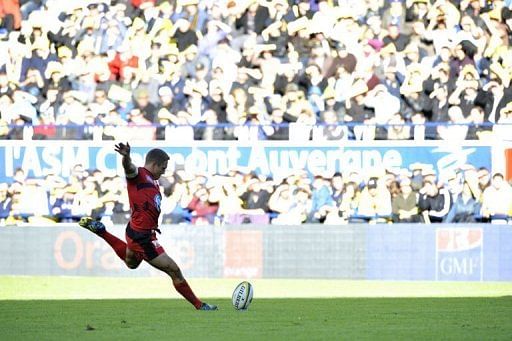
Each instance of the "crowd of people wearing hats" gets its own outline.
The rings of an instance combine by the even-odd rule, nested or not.
[[[315,174],[296,172],[273,177],[237,170],[221,175],[195,174],[182,169],[163,177],[159,181],[164,198],[161,205],[162,224],[222,225],[257,224],[299,225],[304,223],[338,225],[353,223],[476,223],[481,222],[508,223],[512,214],[512,188],[500,173],[491,174],[488,169],[467,164],[450,171],[438,174],[430,164],[412,164],[409,168],[396,171],[373,170],[367,173],[356,171]],[[0,183],[0,225],[46,225],[61,222],[76,222],[84,215],[100,219],[106,224],[126,224],[129,218],[129,205],[125,191],[125,180],[121,177],[108,175],[98,170],[86,170],[81,164],[72,168],[69,178],[65,180],[53,174],[49,174],[43,179],[27,178],[22,168],[16,171],[11,184]]]
[[[496,0],[237,0],[91,0],[5,0],[0,3],[0,139],[124,139],[128,134],[132,139],[239,140],[443,139],[450,140],[501,138],[509,140],[512,118],[512,52],[511,47],[512,17],[510,1]]]

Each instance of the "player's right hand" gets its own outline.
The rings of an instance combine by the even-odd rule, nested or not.
[[[115,146],[115,151],[124,156],[128,156],[130,155],[130,151],[131,149],[129,143],[127,142],[126,144],[120,143],[116,145]]]

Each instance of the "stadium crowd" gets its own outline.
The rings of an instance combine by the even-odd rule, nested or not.
[[[162,177],[159,181],[164,198],[161,205],[162,223],[203,225],[201,224],[276,224],[291,225],[305,223],[341,224],[362,222],[377,223],[424,222],[428,223],[449,222],[454,223],[483,222],[506,223],[512,214],[512,189],[501,173],[491,174],[488,169],[464,165],[455,171],[437,174],[429,164],[414,164],[408,169],[403,169],[395,173],[388,171],[374,171],[366,178],[359,172],[320,174],[311,177],[306,173],[296,172],[280,178],[272,178],[262,175],[232,171],[225,175],[194,174],[180,169],[171,175]],[[106,224],[123,224],[127,222],[130,210],[125,189],[125,180],[121,176],[109,177],[98,170],[88,171],[81,165],[75,165],[68,181],[51,174],[42,179],[27,179],[23,170],[17,169],[12,184],[0,183],[0,225],[31,224],[49,224],[57,222],[74,222],[86,214],[100,219]]]
[[[236,140],[446,139],[451,140],[500,138],[509,140],[512,118],[512,51],[510,47],[512,28],[510,1],[496,0],[326,0],[176,0],[92,0],[5,0],[0,2],[0,139],[105,139],[122,140],[128,133],[133,139]]]
[[[512,122],[512,16],[510,0],[326,0],[180,0],[172,1],[150,0],[6,0],[0,1],[0,139],[153,140],[187,141],[196,140],[267,140],[316,141],[337,140],[512,139]],[[506,221],[512,213],[512,190],[501,174],[468,165],[450,174],[436,174],[431,166],[418,164],[396,173],[384,170],[371,175],[354,172],[309,175],[303,172],[278,179],[234,170],[225,175],[190,174],[181,170],[160,180],[165,197],[162,203],[163,223],[212,224],[269,223],[276,224],[374,222],[445,222]],[[0,224],[70,222],[88,214],[107,223],[126,223],[129,213],[124,179],[76,165],[69,180],[50,174],[43,179],[28,178],[20,168],[10,184],[0,183]]]

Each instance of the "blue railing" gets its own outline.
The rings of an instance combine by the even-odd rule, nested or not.
[[[39,217],[50,219],[56,222],[60,221],[67,222],[78,222],[83,215],[66,214],[35,216],[34,214],[28,213],[14,213],[7,215],[0,215],[0,220],[4,220],[10,217],[10,216],[16,219],[26,221],[30,218]],[[391,215],[365,215],[353,214],[346,217],[348,223],[368,223],[372,221],[383,223],[387,223],[392,222],[393,216]],[[485,217],[479,214],[475,214],[474,217],[476,223],[482,223],[499,220],[504,222],[508,222],[512,221],[512,216],[502,214]],[[190,224],[195,216],[190,212],[183,212],[182,217],[182,222]],[[280,214],[273,212],[268,212],[260,215],[268,216],[268,222],[270,225],[271,220],[278,217]],[[210,217],[224,225],[226,217],[214,214]],[[251,219],[247,219],[247,223],[251,223]],[[250,217],[250,215],[244,214],[240,215]],[[129,222],[127,218],[125,222]]]
[[[262,139],[272,138],[267,128],[285,128],[274,139],[289,140],[292,133],[294,137],[302,133],[314,133],[312,139],[321,139],[323,133],[322,129],[329,127],[344,127],[344,133],[337,132],[342,136],[338,139],[361,140],[364,128],[375,129],[375,139],[384,140],[388,138],[387,134],[391,128],[404,127],[409,127],[409,136],[405,140],[413,138],[417,140],[426,139],[431,140],[440,138],[437,127],[467,127],[471,136],[466,135],[466,139],[477,139],[475,132],[484,130],[492,133],[496,126],[502,129],[499,134],[503,136],[503,128],[508,129],[512,128],[512,123],[496,124],[488,122],[478,124],[470,123],[436,122],[427,122],[419,124],[408,122],[397,124],[367,124],[359,122],[317,123],[313,124],[297,123],[277,123],[267,122],[255,124],[250,123],[240,124],[227,123],[209,124],[202,122],[192,125],[157,124],[141,125],[78,125],[74,124],[60,125],[8,125],[9,133],[0,137],[0,139],[24,140],[39,139],[80,140],[107,140],[115,137],[116,132],[107,128],[134,129],[154,129],[155,136],[144,135],[145,140],[166,140],[166,129],[171,128],[178,129],[182,127],[190,127],[194,133],[193,140],[203,140],[201,133],[208,129],[222,129],[219,135],[210,135],[212,140],[234,140],[238,139],[237,135],[244,132],[239,132],[236,128],[261,128],[258,132]],[[471,131],[469,128],[476,128]],[[362,130],[357,130],[358,126]],[[400,133],[399,129],[396,133]]]
[[[294,122],[286,122],[280,123],[264,122],[256,124],[246,123],[242,124],[228,123],[207,124],[207,123],[200,122],[195,124],[157,124],[135,125],[130,124],[124,125],[100,124],[91,125],[87,124],[80,125],[76,124],[43,124],[35,125],[27,124],[23,125],[7,124],[8,129],[28,127],[55,128],[82,128],[105,127],[141,128],[147,128],[151,127],[156,128],[174,127],[178,126],[182,127],[203,128],[222,128],[249,127],[289,127],[294,125],[315,126],[321,127],[330,126],[345,126],[351,128],[358,126],[371,126],[388,128],[389,127],[427,127],[450,126],[457,126],[480,127],[491,128],[495,126],[512,126],[512,123],[499,123],[485,122],[476,124],[472,123],[438,122],[430,122],[418,123],[406,122],[398,124],[385,124],[357,122],[339,122],[333,123],[317,122],[313,124]]]

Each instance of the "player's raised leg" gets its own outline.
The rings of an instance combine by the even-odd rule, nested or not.
[[[123,241],[106,231],[104,224],[89,217],[82,217],[78,223],[81,227],[85,228],[94,233],[106,241],[112,248],[121,260],[126,263],[129,268],[134,269],[138,267],[142,260],[142,258],[138,257],[136,253],[132,251],[127,249],[127,244]]]
[[[217,306],[208,304],[203,302],[197,298],[188,284],[183,275],[180,269],[173,259],[169,257],[165,252],[153,259],[148,261],[152,266],[164,272],[170,276],[173,282],[175,289],[186,299],[199,310],[218,310]]]

